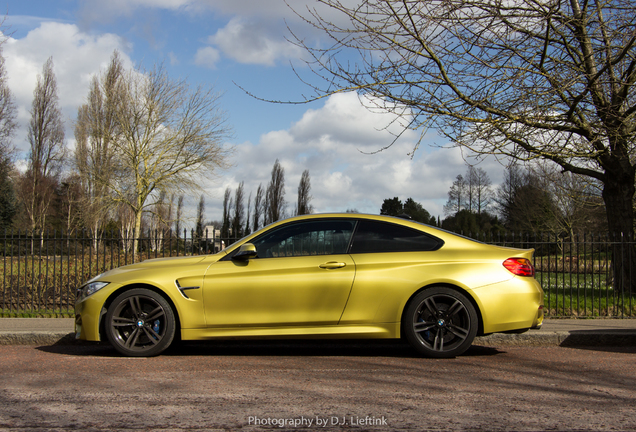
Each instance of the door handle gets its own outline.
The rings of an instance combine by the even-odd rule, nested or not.
[[[342,262],[327,262],[322,264],[318,267],[325,269],[333,269],[342,268],[346,266],[346,263]]]

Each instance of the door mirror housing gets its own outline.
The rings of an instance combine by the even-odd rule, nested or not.
[[[246,261],[257,256],[257,251],[255,245],[250,243],[246,243],[241,245],[239,249],[232,257],[233,260]]]

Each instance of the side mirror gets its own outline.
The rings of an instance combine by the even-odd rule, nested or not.
[[[241,245],[238,251],[232,256],[232,260],[246,261],[257,256],[257,252],[256,248],[253,244],[249,243],[244,243],[246,244]]]

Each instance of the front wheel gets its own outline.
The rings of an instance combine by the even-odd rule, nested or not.
[[[107,337],[115,349],[126,356],[153,356],[159,354],[169,347],[175,337],[175,321],[174,312],[164,297],[153,291],[141,288],[126,291],[117,297],[109,306],[106,316]]]
[[[407,340],[419,353],[429,357],[442,358],[448,358],[460,355],[470,347],[476,335],[478,328],[478,321],[477,314],[473,305],[464,295],[453,289],[444,287],[434,287],[418,293],[410,302],[405,311],[402,322],[403,330]]]

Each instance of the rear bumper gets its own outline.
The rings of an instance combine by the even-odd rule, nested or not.
[[[536,328],[541,328],[543,321],[543,291],[540,285],[534,278],[516,277],[511,280],[481,288],[474,291],[482,314],[483,326],[483,333],[486,334]]]
[[[536,324],[531,327],[531,329],[539,330],[542,326],[544,317],[544,309],[543,305],[541,305],[537,313],[537,317]]]

